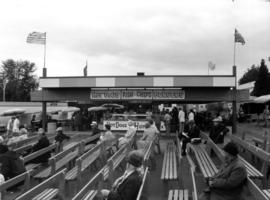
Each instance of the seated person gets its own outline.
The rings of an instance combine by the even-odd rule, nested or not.
[[[65,139],[69,140],[70,138],[70,137],[64,134],[63,131],[62,127],[58,127],[56,130],[57,135],[55,137],[55,141],[59,143],[59,144],[63,144],[62,143]]]
[[[215,118],[213,121],[213,125],[210,131],[209,137],[213,140],[214,143],[219,144],[223,144],[224,142],[224,137],[229,130],[221,123],[223,122],[219,120],[221,119]]]
[[[225,158],[223,164],[215,176],[210,178],[207,180],[208,186],[200,196],[198,200],[220,200],[218,199],[227,200],[239,200],[243,199],[242,196],[242,192],[243,188],[246,183],[247,179],[247,173],[246,169],[244,165],[238,158],[238,149],[235,143],[229,142],[231,143],[226,144],[224,148],[225,154]]]
[[[39,128],[38,132],[39,138],[38,142],[34,145],[32,149],[33,151],[34,152],[47,147],[51,144],[50,143],[47,137],[43,128]],[[49,152],[46,153],[36,158],[32,161],[30,162],[35,163],[47,163],[49,158],[51,157],[51,153]]]
[[[93,121],[91,124],[92,136],[96,135],[100,133],[101,133],[101,131],[98,127],[98,125],[96,121]],[[97,143],[99,139],[97,137],[97,139],[92,141],[92,142],[89,143],[91,144],[96,144]]]
[[[125,133],[124,137],[120,137],[119,140],[118,146],[119,148],[123,146],[129,142],[130,142],[130,141],[134,135],[134,133],[135,135],[137,130],[136,128],[133,121],[129,120],[128,123],[128,128],[126,134]]]
[[[103,197],[108,200],[136,200],[142,181],[142,173],[143,175],[141,168],[143,160],[143,156],[140,151],[133,150],[135,151],[131,151],[127,157],[127,163],[128,161],[127,167],[123,175],[117,179],[116,180],[113,185],[111,190],[102,190],[101,192]]]
[[[18,153],[14,152],[16,151],[9,150],[7,146],[2,144],[2,151],[0,155],[1,171],[1,172],[5,179],[6,180],[10,179],[23,173],[26,171],[24,164]]]
[[[20,135],[26,137],[24,138],[28,138],[28,132],[24,125],[20,125],[19,128],[19,133]]]
[[[111,126],[108,124],[106,124],[105,127],[105,132],[102,132],[100,138],[100,140],[101,142],[106,141],[111,141],[115,139],[115,137],[112,133],[111,130]]]
[[[186,155],[186,147],[187,143],[193,142],[194,141],[198,139],[199,137],[200,139],[200,131],[199,127],[195,124],[194,120],[191,120],[185,125],[184,130],[182,133],[182,156]]]
[[[137,142],[137,148],[140,149],[144,149],[147,145],[148,144],[152,141],[153,141],[154,138],[156,134],[155,130],[151,127],[150,123],[147,121],[145,124],[145,129],[143,135]]]

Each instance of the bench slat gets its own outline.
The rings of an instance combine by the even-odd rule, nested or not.
[[[52,199],[58,194],[59,190],[60,189],[49,188],[47,189],[46,189],[41,193],[32,199],[33,200],[48,200]]]

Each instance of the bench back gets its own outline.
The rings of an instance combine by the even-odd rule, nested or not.
[[[22,153],[28,150],[31,150],[33,146],[32,144],[27,144],[29,145],[25,145],[18,148],[14,149],[15,152],[19,154],[24,154]]]
[[[23,181],[24,181],[24,184],[22,192],[27,191],[30,187],[30,178],[33,171],[31,170],[28,171],[13,178],[6,181],[2,184],[0,186],[0,193],[2,193],[2,197],[4,200],[5,191],[9,188],[16,185],[17,184]]]
[[[82,155],[78,158],[76,160],[76,164],[78,167],[78,176],[80,176],[83,171],[93,162],[98,158],[101,158],[103,163],[105,164],[106,161],[105,149],[104,143],[99,143],[101,144],[97,144],[95,147],[91,149],[87,152]],[[88,161],[85,166],[83,166],[83,162],[86,162],[84,161]],[[89,161],[91,158],[91,162]]]
[[[33,198],[44,191],[45,189],[53,187],[54,189],[56,184],[58,186],[55,188],[59,188],[59,192],[58,194],[63,196],[64,194],[64,186],[65,188],[64,182],[64,178],[66,170],[67,169],[63,169],[63,170],[52,176],[41,183],[18,197],[16,200],[28,200]]]
[[[53,151],[53,150],[57,149],[57,144],[55,144],[57,143],[53,144],[45,148],[39,150],[28,155],[23,158],[23,162],[26,163],[46,153]]]
[[[255,145],[250,144],[238,137],[234,135],[231,135],[230,137],[231,141],[232,141],[240,146],[244,149],[248,151],[254,155],[255,156],[259,158],[263,161],[267,161],[267,163],[270,159],[270,153],[267,152],[260,148],[255,146]]]
[[[49,159],[49,163],[51,167],[51,174],[54,174],[55,173],[57,169],[56,168],[56,163],[63,158],[68,155],[72,153],[73,153],[78,156],[79,154],[80,156],[81,150],[81,145],[82,144],[78,143],[75,145],[70,147],[70,148],[63,151],[55,155]],[[67,160],[65,164],[64,162],[63,165],[68,163],[71,160]]]
[[[143,190],[146,180],[146,179],[148,172],[149,168],[147,166],[144,171],[144,173],[141,186],[137,196],[136,200],[140,200],[142,196]]]
[[[249,178],[248,177],[247,185],[251,193],[256,200],[267,200],[269,199],[256,184]]]
[[[34,137],[30,137],[24,140],[19,141],[11,144],[9,145],[8,145],[10,149],[13,149],[18,148],[33,142],[38,141],[39,137],[40,136],[32,136]]]
[[[91,136],[85,139],[84,139],[83,143],[86,144],[87,144],[101,137],[99,136],[102,134],[97,134],[92,136]]]
[[[196,184],[195,175],[195,167],[190,167],[190,171],[192,179],[193,193],[192,191],[193,200],[198,200],[198,196]]]
[[[93,197],[96,195],[100,195],[100,192],[102,188],[103,178],[103,170],[100,170],[83,188],[79,191],[76,196],[71,199],[74,200],[80,200],[84,198],[89,192],[94,192]]]

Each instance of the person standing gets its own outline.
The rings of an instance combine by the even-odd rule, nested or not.
[[[239,160],[238,155],[238,149],[235,143],[229,142],[231,143],[226,144],[224,148],[225,155],[224,162],[219,170],[215,176],[211,177],[207,180],[208,186],[199,197],[199,200],[243,200],[242,193],[243,189],[246,184],[247,180],[247,172],[245,167],[243,163]]]
[[[267,127],[268,127],[268,123],[269,109],[269,105],[265,105],[265,108],[263,112],[263,118],[265,123],[264,126]]]
[[[184,129],[185,123],[185,113],[180,106],[179,111],[178,117],[179,121],[179,136],[182,137],[182,133]]]
[[[19,117],[20,116],[16,116],[13,123],[13,133],[19,133],[20,122]]]
[[[190,111],[188,115],[188,119],[189,123],[190,121],[194,121],[195,119],[194,113],[193,109],[190,109]]]
[[[11,138],[12,137],[13,129],[14,124],[15,116],[12,116],[9,120],[7,126],[7,138]]]
[[[166,133],[169,134],[170,134],[170,130],[171,120],[172,118],[170,114],[168,109],[167,108],[166,113],[164,117],[165,125],[166,129]]]

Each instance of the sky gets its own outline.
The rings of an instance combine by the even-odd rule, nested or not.
[[[0,61],[11,58],[17,60],[28,60],[37,64],[36,76],[41,76],[44,63],[44,46],[26,43],[27,34],[34,31],[47,33],[46,58],[47,76],[82,76],[84,67],[88,62],[88,75],[134,75],[138,72],[143,72],[147,75],[208,75],[208,61],[216,63],[216,69],[209,72],[212,75],[232,74],[234,41],[234,31],[235,27],[242,35],[247,43],[243,46],[237,42],[236,49],[236,65],[239,78],[252,64],[258,65],[263,57],[267,60],[266,64],[270,66],[268,59],[270,55],[270,2],[254,0],[191,0],[48,0],[1,0],[0,5],[1,9],[0,16]]]

